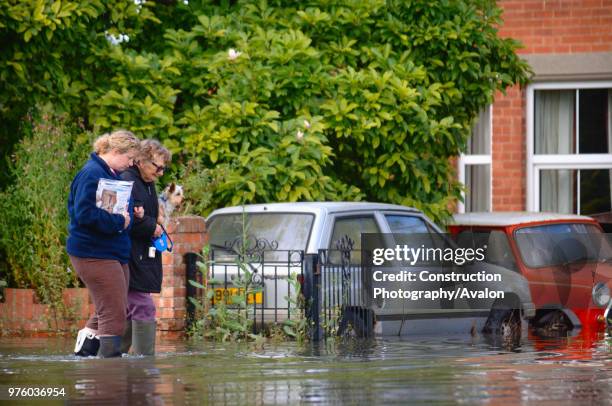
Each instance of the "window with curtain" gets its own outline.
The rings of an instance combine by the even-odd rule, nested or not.
[[[599,88],[535,89],[533,96],[533,154],[530,158],[533,176],[538,178],[537,202],[541,211],[593,215],[612,211],[612,88]]]
[[[468,141],[466,154],[461,156],[458,163],[460,181],[465,185],[464,202],[457,207],[459,212],[491,211],[491,106],[488,106],[480,112],[474,123],[471,136]]]

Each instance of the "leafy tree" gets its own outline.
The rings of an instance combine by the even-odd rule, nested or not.
[[[152,4],[146,3],[139,5],[133,1],[121,0],[34,0],[30,1],[8,0],[0,3],[0,118],[0,154],[4,156],[9,154],[13,146],[28,130],[21,125],[28,114],[38,105],[51,104],[57,112],[68,112],[74,117],[88,119],[90,114],[86,90],[100,86],[106,82],[113,68],[105,59],[112,45],[109,39],[122,33],[129,35],[142,29],[147,21],[159,22],[149,10]],[[7,162],[3,160],[0,164],[0,186],[8,181],[6,168]]]
[[[515,53],[517,42],[499,38],[496,27],[501,24],[500,11],[493,2],[482,0],[420,0],[204,1],[84,1],[80,2],[39,0],[33,3],[10,2],[0,8],[0,29],[17,44],[3,49],[0,79],[11,84],[0,100],[3,111],[20,114],[36,101],[50,100],[75,116],[83,116],[97,132],[125,126],[144,136],[161,138],[178,156],[175,173],[189,161],[198,161],[189,167],[209,169],[188,171],[187,183],[199,186],[198,177],[220,180],[209,185],[207,211],[215,207],[246,202],[343,199],[383,201],[417,206],[439,220],[448,214],[448,203],[459,197],[460,188],[453,175],[450,159],[464,149],[473,118],[481,108],[492,102],[494,92],[527,80],[528,67]],[[109,41],[107,33],[115,36],[129,41]],[[10,107],[13,98],[21,109]],[[16,63],[24,70],[21,78]]]
[[[439,220],[448,214],[448,203],[459,197],[460,188],[454,177],[450,159],[464,149],[474,117],[481,108],[492,102],[494,93],[516,83],[525,83],[529,67],[515,55],[516,41],[498,38],[496,26],[500,24],[500,10],[488,1],[326,1],[300,3],[289,1],[240,1],[233,5],[212,2],[188,2],[195,21],[186,29],[189,19],[182,20],[182,28],[166,28],[163,43],[144,51],[122,44],[110,52],[114,75],[108,85],[91,91],[92,121],[104,129],[123,124],[145,134],[159,137],[185,158],[197,159],[207,168],[221,167],[226,177],[210,190],[211,207],[248,202],[344,199],[364,199],[417,206]]]

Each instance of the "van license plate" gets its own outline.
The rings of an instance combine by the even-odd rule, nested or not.
[[[224,300],[227,305],[233,305],[232,296],[244,295],[244,288],[214,288],[214,296],[212,302],[214,304],[223,300]],[[248,294],[247,299],[247,304],[263,304],[263,296],[261,291],[257,292]]]

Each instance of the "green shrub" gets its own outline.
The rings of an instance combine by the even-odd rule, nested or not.
[[[0,9],[0,31],[8,40],[0,58],[0,78],[7,87],[0,95],[0,114],[12,121],[36,101],[50,100],[75,117],[85,117],[98,133],[123,126],[143,137],[159,138],[175,152],[174,174],[187,159],[198,160],[205,168],[226,167],[222,182],[214,183],[217,173],[200,170],[200,183],[212,180],[207,187],[209,206],[200,211],[227,205],[281,201],[344,200],[364,199],[416,206],[439,221],[449,214],[448,205],[461,195],[450,159],[464,150],[472,123],[479,110],[492,102],[494,94],[514,84],[526,84],[530,68],[516,53],[518,42],[498,36],[502,10],[489,0],[314,0],[303,2],[282,0],[182,1],[135,2],[131,0],[18,2]],[[120,34],[129,36],[127,43],[107,39]]]
[[[91,121],[105,130],[121,124],[144,134],[159,137],[175,152],[201,162],[206,169],[221,165],[228,169],[223,182],[206,185],[211,208],[248,203],[326,200],[373,200],[415,206],[440,221],[449,215],[448,206],[461,195],[450,159],[464,150],[472,123],[479,110],[492,102],[495,92],[527,81],[528,65],[515,54],[518,42],[498,37],[497,27],[501,23],[500,10],[492,1],[430,1],[358,0],[294,2],[280,1],[189,2],[190,19],[181,18],[187,10],[177,5],[173,10],[181,26],[170,20],[163,5],[150,8],[165,28],[164,39],[147,46],[136,34],[134,40],[114,47],[108,56],[112,79],[90,91]],[[211,173],[203,169],[199,181],[211,180]]]
[[[88,117],[87,92],[89,88],[106,85],[110,71],[106,57],[100,54],[111,45],[106,35],[131,34],[147,21],[155,20],[150,11],[153,2],[141,2],[137,4],[132,0],[53,0],[21,1],[11,0],[2,2],[0,9],[0,36],[3,40],[0,55],[0,81],[3,87],[0,96],[0,156],[10,153],[24,134],[16,130],[21,124],[21,119],[32,107],[42,103],[51,103],[57,111],[71,112],[72,117]],[[7,166],[4,159],[0,161],[0,189],[11,181],[6,175]]]
[[[187,331],[190,336],[196,338],[206,338],[218,341],[247,341],[251,340],[260,341],[263,336],[252,333],[255,305],[249,304],[248,298],[260,292],[262,288],[253,286],[251,282],[252,273],[248,266],[240,259],[244,257],[244,253],[236,258],[236,264],[240,270],[240,276],[232,280],[232,287],[238,288],[238,293],[231,295],[211,305],[215,290],[210,286],[223,286],[223,281],[209,278],[209,267],[214,264],[210,259],[210,248],[207,244],[203,249],[200,257],[201,261],[197,262],[198,269],[202,276],[202,283],[189,279],[189,284],[201,290],[202,295],[198,298],[189,297],[191,304],[195,307],[196,315],[195,319]],[[230,305],[226,304],[226,300],[230,302]]]
[[[180,182],[184,189],[185,200],[180,209],[182,213],[197,214],[203,216],[207,216],[212,209],[216,191],[225,183],[232,170],[231,164],[223,164],[215,166],[211,168],[206,167],[198,160],[193,159],[181,168],[180,176]]]
[[[62,118],[45,115],[25,123],[27,135],[21,140],[11,161],[10,174],[14,182],[0,193],[0,249],[4,252],[8,266],[7,280],[11,286],[22,288],[35,288],[41,301],[56,306],[61,306],[63,288],[76,285],[77,277],[71,270],[65,247],[68,221],[67,200],[71,180],[84,162],[91,147],[91,136]]]

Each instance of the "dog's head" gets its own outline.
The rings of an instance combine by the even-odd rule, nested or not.
[[[178,207],[182,204],[184,197],[183,187],[172,182],[171,184],[166,187],[162,193],[163,199],[167,201],[174,207]]]

